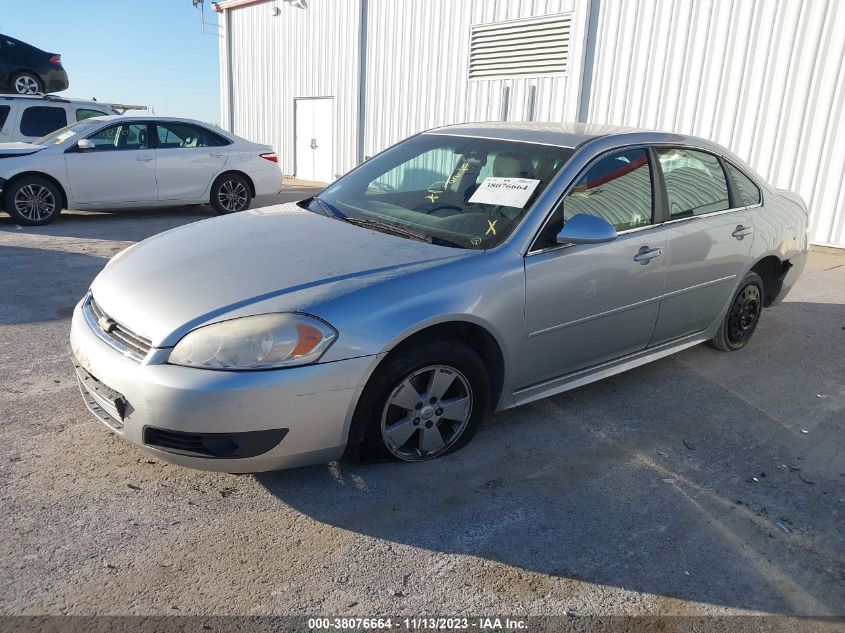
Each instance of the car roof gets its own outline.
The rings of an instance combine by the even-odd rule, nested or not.
[[[695,145],[720,151],[725,149],[703,138],[658,131],[613,125],[558,122],[480,122],[449,125],[428,130],[428,134],[452,135],[496,139],[552,145],[571,148],[576,148],[593,139],[611,136],[620,136],[620,142],[643,143],[679,143]]]
[[[40,101],[46,103],[56,103],[61,104],[65,103],[80,104],[102,107],[114,108],[111,104],[88,99],[82,99],[70,97],[66,97],[50,94],[37,94],[29,95],[7,94],[1,94],[0,99],[5,100],[11,100]]]
[[[179,122],[202,125],[216,128],[217,126],[200,120],[178,117],[170,117],[139,114],[126,114],[122,115],[110,115],[94,117],[90,117],[90,119],[95,119],[99,121],[119,121],[134,120],[170,122]]]

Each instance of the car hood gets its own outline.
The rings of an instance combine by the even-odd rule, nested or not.
[[[44,149],[45,145],[38,145],[22,142],[11,142],[9,143],[0,143],[0,157],[21,156],[31,154]]]
[[[305,211],[291,203],[206,220],[168,231],[133,245],[113,258],[92,284],[92,293],[103,311],[130,330],[149,339],[155,347],[170,347],[190,330],[207,323],[245,315],[277,311],[307,311],[322,301],[389,278],[476,253],[389,235]]]

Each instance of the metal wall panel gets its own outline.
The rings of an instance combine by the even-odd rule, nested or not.
[[[681,132],[706,137],[729,147],[774,185],[798,191],[811,207],[811,242],[845,246],[845,151],[845,121],[843,117],[845,41],[845,1],[831,0],[594,0],[593,9],[599,12],[588,117],[590,121]]]
[[[285,3],[258,3],[226,11],[221,21],[227,28],[221,46],[224,59],[226,46],[231,46],[232,104],[227,98],[226,69],[221,65],[223,94],[221,120],[225,127],[230,120],[232,132],[254,141],[272,144],[278,152],[284,174],[295,174],[294,132],[294,99],[301,97],[334,97],[333,120],[325,123],[334,129],[334,173],[339,175],[351,169],[357,162],[355,133],[358,107],[358,39],[360,7],[358,0],[308,0],[307,9],[300,9]],[[277,5],[279,16],[270,12]]]
[[[425,0],[369,0],[366,88],[367,116],[365,135],[365,155],[371,155],[416,132],[437,126],[468,121],[501,120],[503,89],[509,88],[509,120],[528,119],[529,87],[535,86],[535,121],[562,121],[575,119],[579,92],[587,0]],[[470,29],[472,25],[553,14],[573,11],[569,69],[567,75],[468,80]]]

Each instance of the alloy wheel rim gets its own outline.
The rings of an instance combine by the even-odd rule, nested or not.
[[[227,212],[236,212],[242,210],[245,206],[247,198],[247,194],[246,187],[240,181],[225,181],[221,187],[218,196],[218,200]]]
[[[29,184],[22,187],[15,193],[14,202],[15,210],[22,216],[31,221],[40,221],[49,217],[55,211],[56,203],[53,193],[45,186]]]
[[[747,341],[755,329],[761,313],[761,294],[759,288],[753,284],[749,284],[739,292],[732,306],[729,318],[728,338],[732,344],[741,344]]]
[[[470,383],[462,373],[455,368],[444,365],[431,365],[415,371],[400,381],[390,393],[381,416],[381,434],[385,446],[392,455],[404,461],[422,461],[431,459],[445,452],[460,439],[467,427],[472,413],[473,397]]]
[[[15,89],[18,94],[36,94],[39,92],[37,80],[29,76],[20,76],[15,81]]]

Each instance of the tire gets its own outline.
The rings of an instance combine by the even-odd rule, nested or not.
[[[4,207],[16,224],[24,226],[39,226],[48,224],[57,218],[61,212],[63,199],[60,191],[50,180],[36,176],[29,176],[16,180],[4,193]]]
[[[743,279],[737,291],[731,300],[727,313],[714,338],[709,341],[710,345],[718,350],[727,352],[739,350],[746,345],[755,331],[762,313],[765,294],[765,288],[761,277],[756,272],[749,272]]]
[[[217,214],[228,214],[243,211],[249,208],[252,198],[248,181],[243,177],[234,173],[221,175],[214,183],[211,189],[210,204]]]
[[[11,91],[16,94],[36,94],[44,92],[44,86],[42,80],[36,75],[30,72],[19,72],[13,76],[10,83]]]
[[[480,357],[468,346],[460,342],[437,339],[420,340],[412,347],[399,347],[376,370],[363,391],[354,414],[346,454],[348,458],[363,460],[386,457],[404,461],[426,461],[452,452],[467,444],[477,432],[490,407],[490,385],[486,368]]]

